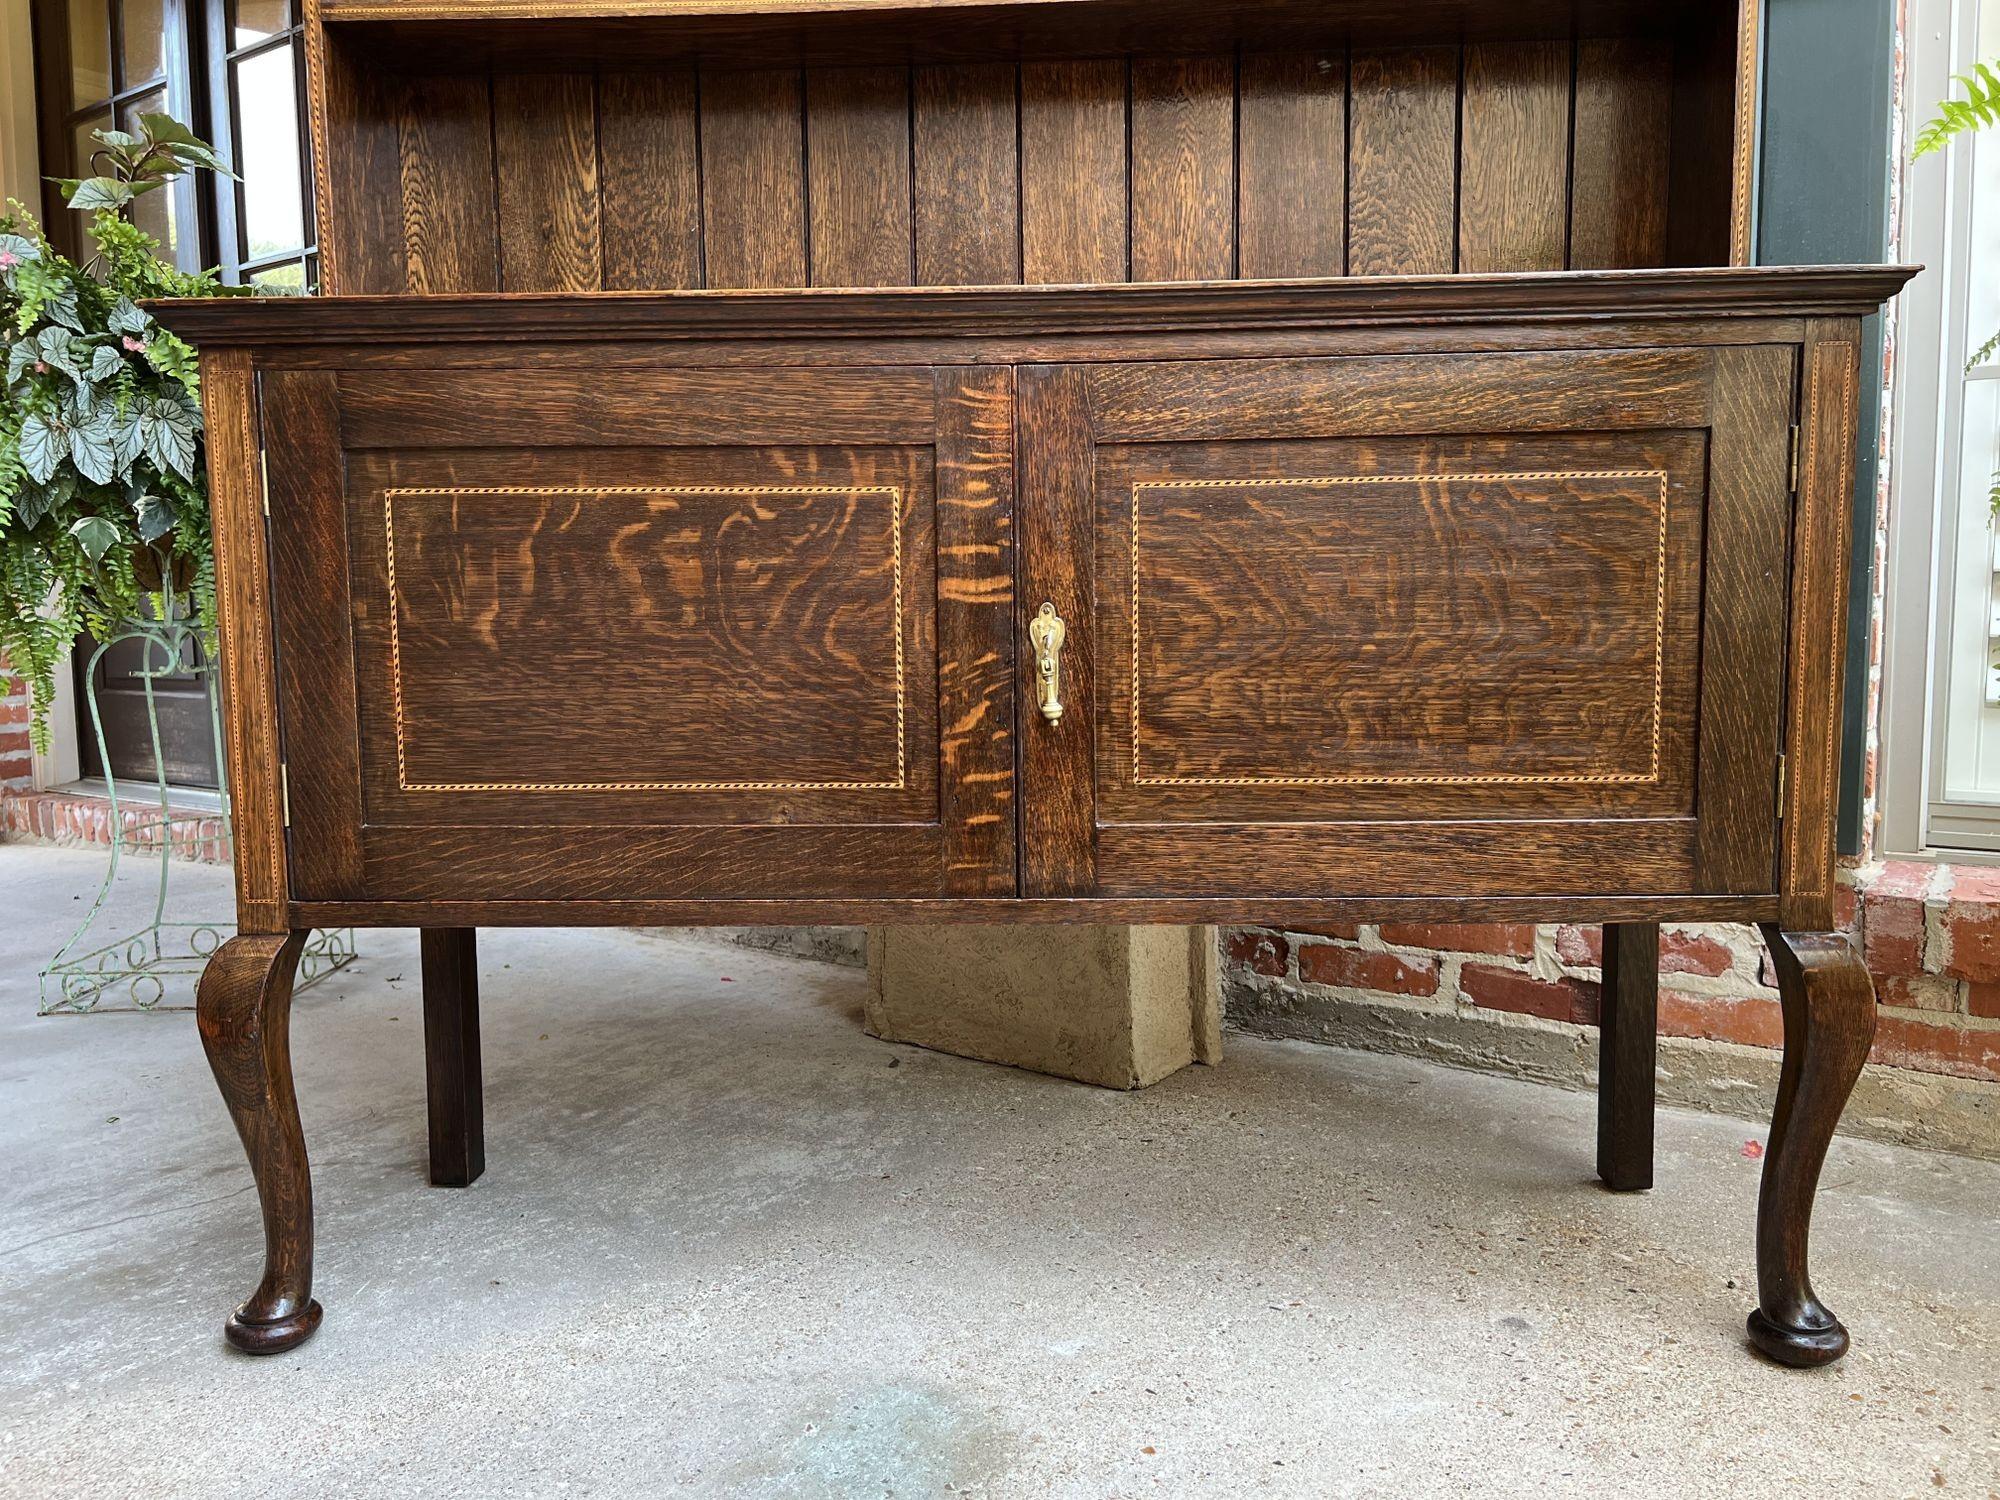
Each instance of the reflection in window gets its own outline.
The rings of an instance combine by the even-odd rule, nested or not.
[[[259,261],[275,254],[300,251],[305,241],[302,182],[292,46],[283,44],[234,64],[239,116],[246,124],[238,156],[243,212],[242,235],[246,261]]]

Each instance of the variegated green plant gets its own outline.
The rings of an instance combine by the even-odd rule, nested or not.
[[[159,259],[159,244],[128,219],[130,204],[193,168],[225,170],[210,148],[167,115],[147,115],[136,132],[96,131],[92,177],[61,183],[70,207],[91,213],[88,230],[97,254],[81,266],[57,252],[25,208],[11,200],[0,218],[0,334],[5,352],[4,400],[0,400],[0,654],[29,682],[34,700],[32,734],[44,750],[54,676],[81,629],[101,633],[146,609],[191,608],[212,634],[215,590],[195,352],[138,307],[144,299],[232,294],[215,273],[185,274]]]

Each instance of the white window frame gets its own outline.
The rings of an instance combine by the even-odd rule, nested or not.
[[[1972,241],[1971,197],[1975,179],[1975,155],[1964,138],[1952,148],[1906,167],[1898,248],[1901,259],[1929,267],[1903,295],[1897,317],[1897,370],[1893,412],[1892,489],[1885,561],[1879,778],[1880,854],[2000,863],[2000,794],[1979,795],[1954,786],[1947,770],[1962,764],[1967,735],[1979,732],[1962,708],[1966,685],[1952,676],[1983,667],[1973,654],[1990,650],[1983,623],[1974,640],[1969,621],[1990,619],[1998,555],[1994,530],[1966,499],[1970,479],[1961,460],[1969,297],[1975,268],[1992,278],[1991,254],[1981,268]],[[1906,32],[1902,150],[1952,88],[1951,77],[1977,61],[1981,4],[2000,7],[2000,0],[1912,0]],[[1984,147],[1987,192],[2000,137],[1971,137]]]

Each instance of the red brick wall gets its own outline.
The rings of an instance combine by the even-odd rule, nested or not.
[[[8,675],[5,661],[0,659],[0,799],[29,790],[32,785],[32,758],[28,729],[30,702],[24,681]]]
[[[1224,934],[1224,965],[1314,994],[1432,1006],[1464,1016],[1490,1011],[1530,1015],[1565,1024],[1595,1026],[1600,996],[1601,935],[1595,926],[1383,924],[1330,926],[1311,930],[1231,929]],[[1880,1011],[1874,1062],[1925,1071],[2000,1082],[2000,869],[1889,862],[1851,873],[1842,892],[1842,922],[1861,948],[1876,979]],[[1661,940],[1661,1033],[1776,1048],[1783,1034],[1770,960],[1753,928],[1703,925],[1665,928]]]

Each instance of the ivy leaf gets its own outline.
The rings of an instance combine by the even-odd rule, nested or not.
[[[146,453],[162,471],[170,470],[193,482],[195,458],[195,426],[177,401],[156,397],[145,404],[140,413],[140,432]]]
[[[173,530],[177,517],[175,509],[170,501],[162,497],[148,494],[141,497],[136,506],[138,531],[142,541],[152,543],[167,535]]]
[[[117,525],[105,517],[93,515],[81,518],[72,524],[69,532],[93,562],[99,561],[121,540]]]
[[[110,484],[115,480],[118,467],[113,418],[106,412],[99,412],[86,421],[75,425],[70,430],[70,459],[79,472],[98,484]]]
[[[48,482],[70,450],[69,430],[58,420],[51,420],[47,415],[37,412],[28,416],[21,427],[20,450],[22,462],[31,478],[41,483]]]
[[[117,348],[109,345],[98,345],[95,350],[87,373],[89,380],[95,383],[102,383],[114,378],[123,365],[123,360]]]
[[[107,318],[109,330],[113,333],[122,335],[143,336],[154,320],[127,297],[120,295]]]

